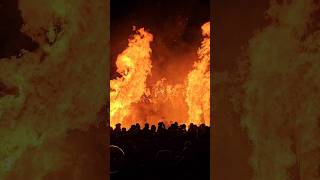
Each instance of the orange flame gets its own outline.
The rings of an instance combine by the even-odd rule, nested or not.
[[[202,34],[204,37],[201,47],[198,50],[198,55],[201,61],[195,62],[193,70],[189,73],[187,78],[186,97],[186,101],[189,107],[188,114],[189,116],[188,123],[193,122],[191,123],[198,124],[205,123],[206,125],[210,125],[210,23],[208,22],[202,26]]]
[[[153,41],[153,36],[142,28],[137,30],[135,35],[129,40],[128,48],[121,53],[118,57],[116,63],[117,67],[117,71],[122,76],[114,80],[111,80],[110,85],[111,90],[110,97],[110,112],[111,126],[116,126],[114,125],[118,123],[122,123],[124,119],[129,113],[131,104],[139,101],[146,91],[146,83],[147,75],[151,73],[151,61],[150,56],[152,51],[149,43]]]
[[[167,82],[167,79],[163,78],[162,77],[153,87],[152,86],[150,99],[153,110],[154,111],[159,115],[155,117],[150,117],[154,119],[156,118],[160,118],[161,119],[156,119],[156,121],[152,121],[148,119],[148,122],[152,122],[150,123],[155,124],[160,120],[163,121],[166,125],[166,126],[171,124],[175,122],[184,123],[186,123],[187,116],[187,112],[188,108],[185,101],[185,88],[184,84],[180,84],[172,85]]]

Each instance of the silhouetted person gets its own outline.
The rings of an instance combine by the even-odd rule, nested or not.
[[[180,132],[186,132],[186,126],[187,125],[183,124],[179,126],[180,130]]]
[[[147,123],[146,122],[145,126],[142,131],[143,136],[144,136],[148,138],[152,135],[150,129],[149,128],[149,124]]]
[[[157,126],[153,125],[151,127],[151,133],[154,135],[156,132],[156,127]]]
[[[165,126],[163,122],[159,122],[158,125],[157,133],[160,135],[164,135],[165,131],[166,131]]]
[[[130,129],[128,130],[131,132],[133,132],[135,130],[136,126],[135,125],[131,125]]]
[[[138,123],[136,123],[136,130],[140,130],[140,124]]]
[[[121,124],[119,123],[117,124],[116,125],[115,132],[120,132],[121,130]]]
[[[146,123],[144,129],[145,130],[149,130],[149,125],[150,124]]]

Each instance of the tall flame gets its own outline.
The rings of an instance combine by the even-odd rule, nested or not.
[[[111,90],[110,97],[110,111],[111,127],[118,123],[122,123],[124,119],[129,113],[131,104],[135,103],[139,101],[146,91],[146,81],[147,77],[151,72],[151,61],[150,57],[152,51],[149,44],[153,41],[153,36],[142,28],[137,30],[135,35],[129,40],[128,48],[123,51],[118,57],[116,62],[117,70],[121,77],[111,80],[110,85]]]
[[[188,121],[197,124],[205,123],[206,125],[210,125],[210,22],[206,22],[202,27],[202,34],[204,38],[202,42],[201,46],[198,50],[198,54],[200,61],[195,62],[193,70],[189,73],[187,78],[186,97],[186,101],[189,108],[188,113],[189,117]]]

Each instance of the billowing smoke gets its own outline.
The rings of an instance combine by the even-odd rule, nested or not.
[[[247,130],[254,147],[251,161],[255,175],[253,179],[262,180],[282,180],[295,178],[312,180],[313,179],[319,179],[320,151],[320,133],[319,124],[320,112],[318,108],[320,105],[320,77],[319,73],[320,69],[320,36],[319,25],[315,18],[315,14],[320,6],[315,1],[307,0],[278,1],[272,0],[267,15],[270,24],[256,33],[249,43],[248,54],[250,62],[249,79],[245,85],[246,93],[245,107],[246,111],[246,115],[242,121]]]
[[[97,119],[97,114],[107,100],[106,86],[107,80],[105,73],[107,69],[108,51],[108,36],[107,1],[70,0],[45,1],[39,0],[19,0],[19,6],[24,23],[21,31],[32,38],[39,46],[36,50],[32,51],[23,50],[16,56],[0,59],[0,82],[1,86],[0,111],[0,179],[30,180],[51,179],[103,179],[102,173],[107,169],[100,169],[104,167],[103,146],[101,158],[88,139],[96,137],[92,135],[85,135],[88,130],[89,125],[94,123]],[[86,168],[87,165],[95,168]]]

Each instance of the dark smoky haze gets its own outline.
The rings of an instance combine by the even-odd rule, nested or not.
[[[0,0],[0,7],[0,158],[0,180],[41,180],[76,179],[81,180],[96,179],[106,179],[108,170],[107,163],[107,139],[108,133],[105,113],[107,98],[106,89],[107,79],[106,75],[109,50],[108,45],[109,38],[108,33],[108,1],[73,0],[44,1],[40,0]]]
[[[200,1],[194,0],[190,0],[186,1],[180,0],[175,1],[163,0],[150,1],[146,0],[111,0],[111,17],[110,22],[111,26],[110,30],[111,40],[111,79],[117,77],[115,61],[118,55],[127,47],[128,39],[133,33],[133,26],[140,28],[144,27],[148,31],[153,34],[154,40],[151,45],[152,51],[152,75],[148,77],[147,83],[150,87],[162,78],[166,78],[168,83],[173,85],[179,83],[183,83],[188,73],[192,68],[193,64],[197,58],[197,50],[201,43],[201,25],[209,20],[210,15],[209,0],[204,0]]]
[[[252,179],[256,180],[271,179],[286,179],[290,180],[307,179],[319,179],[319,128],[319,84],[320,79],[319,74],[320,66],[319,60],[320,50],[319,41],[320,35],[319,16],[320,5],[318,0],[263,0],[259,1],[251,0],[227,0],[213,2],[214,41],[213,49],[214,69],[214,102],[213,111],[214,135],[212,139],[213,144],[213,179]]]

